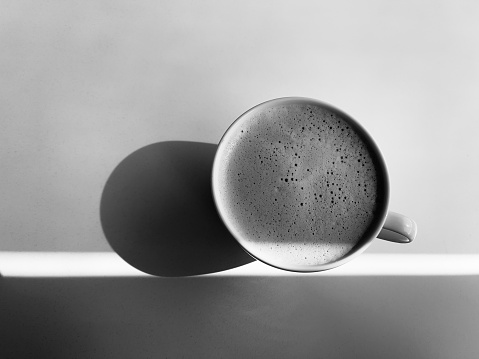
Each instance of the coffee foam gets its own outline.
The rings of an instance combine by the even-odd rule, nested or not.
[[[338,113],[318,106],[290,104],[279,107],[272,107],[259,113],[243,117],[229,131],[228,145],[220,165],[220,182],[218,201],[228,225],[243,241],[245,247],[262,259],[274,263],[305,266],[329,263],[344,257],[361,239],[374,219],[377,197],[377,171],[368,149],[355,128]]]

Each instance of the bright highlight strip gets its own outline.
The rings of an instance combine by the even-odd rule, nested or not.
[[[0,274],[5,277],[121,277],[150,276],[138,270],[131,266],[115,253],[111,252],[0,252]]]
[[[259,262],[254,262],[245,266],[211,275],[224,276],[242,276],[246,275],[279,276],[292,276],[296,275],[313,276],[454,276],[479,275],[479,254],[362,254],[342,266],[327,271],[303,274],[283,271],[273,268]]]
[[[436,276],[479,275],[479,254],[369,254],[365,253],[340,267],[328,271],[304,274],[284,271],[266,265],[258,261],[236,268],[222,272],[205,275],[205,277],[226,276],[351,276]],[[4,277],[151,277],[151,275],[142,272],[134,268],[113,252],[91,252],[81,253],[59,252],[0,252],[0,274]]]

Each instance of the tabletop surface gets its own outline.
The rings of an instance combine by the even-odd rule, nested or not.
[[[216,144],[230,123],[250,107],[269,99],[286,96],[301,96],[319,99],[339,107],[361,123],[377,142],[387,162],[391,183],[390,209],[407,215],[417,221],[419,230],[416,243],[405,247],[377,241],[367,250],[372,253],[477,253],[476,228],[479,168],[473,161],[479,150],[478,102],[479,72],[478,3],[466,1],[405,1],[393,4],[380,1],[206,1],[144,2],[103,0],[95,2],[40,2],[22,0],[3,3],[0,18],[0,39],[3,49],[0,59],[0,142],[2,174],[0,181],[0,251],[112,251],[104,235],[99,213],[100,201],[109,177],[128,156],[150,145],[168,141],[188,141]]]

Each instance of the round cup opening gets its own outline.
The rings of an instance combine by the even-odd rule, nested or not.
[[[363,251],[380,231],[386,217],[389,197],[389,184],[386,166],[380,151],[371,137],[361,125],[345,113],[329,105],[316,100],[301,98],[283,98],[266,102],[251,109],[238,118],[228,129],[219,144],[213,167],[212,182],[214,199],[220,215],[227,228],[250,255],[259,260],[278,268],[301,272],[318,271],[333,268],[344,263]]]

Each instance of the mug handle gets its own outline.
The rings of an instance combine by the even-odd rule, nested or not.
[[[409,243],[413,241],[417,233],[417,224],[411,219],[401,214],[394,212],[388,212],[385,222],[382,229],[377,236],[377,238],[393,242],[400,243]]]

